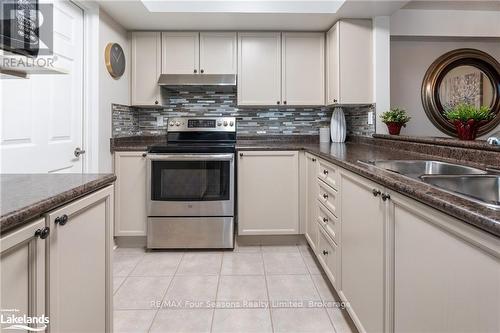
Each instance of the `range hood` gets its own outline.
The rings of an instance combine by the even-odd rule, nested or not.
[[[176,89],[182,87],[186,88],[193,87],[205,87],[217,90],[217,87],[226,88],[236,88],[236,74],[161,74],[158,81],[158,84],[163,87]]]

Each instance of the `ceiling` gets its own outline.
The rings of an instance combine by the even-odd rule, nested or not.
[[[367,18],[384,15],[390,15],[410,1],[384,0],[337,0],[303,1],[295,0],[291,1],[237,0],[200,0],[196,1],[184,0],[96,0],[100,7],[125,28],[129,30],[241,30],[324,31],[329,29],[340,18]]]
[[[429,0],[417,0],[419,1],[412,0],[402,8],[405,9],[433,10],[460,10],[483,11],[500,11],[500,1],[498,0],[483,1],[483,0],[472,0],[467,1],[453,0],[443,0],[439,1]]]

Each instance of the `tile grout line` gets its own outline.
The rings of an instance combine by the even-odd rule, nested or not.
[[[211,320],[210,331],[211,333],[213,330],[213,326],[215,315],[215,310],[217,306],[217,302],[219,289],[222,271],[222,267],[224,260],[225,252],[222,252],[222,256],[220,265],[219,270],[218,279],[215,297],[215,306],[212,312],[212,316]]]
[[[151,330],[159,312],[163,304],[163,300],[164,300],[169,289],[172,284],[174,279],[176,275],[180,265],[184,257],[185,253],[186,252],[183,252],[181,257],[172,276],[168,286],[163,294],[161,303],[160,308],[157,309],[154,316],[153,315],[153,319],[151,322],[147,331],[149,333]]]
[[[266,291],[268,302],[268,309],[270,317],[271,327],[273,333],[275,332],[273,318],[271,308],[271,300],[270,298],[268,285],[267,278],[267,273],[264,260],[264,254],[262,250],[262,247],[260,247],[260,252],[262,260],[262,263],[264,271],[264,278],[266,287]]]
[[[324,302],[324,300],[318,287],[310,271],[308,266],[306,265],[307,268],[309,272],[309,275],[312,281],[313,285],[316,290],[321,301],[322,302]],[[324,312],[325,311],[328,318],[333,328],[335,333],[337,333],[337,330],[335,325],[330,315],[325,307],[323,307]],[[303,261],[305,261],[303,255],[301,251],[301,256],[303,257]],[[322,276],[323,278],[323,274],[319,274]],[[308,243],[308,248],[310,247]],[[322,266],[321,269],[323,269]]]

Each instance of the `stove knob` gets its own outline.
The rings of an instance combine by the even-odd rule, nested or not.
[[[229,125],[228,124],[227,120],[226,122],[225,120],[223,124],[225,125],[223,126],[225,126]]]
[[[232,121],[231,120],[229,124],[231,127],[234,126],[234,122]]]
[[[217,122],[217,126],[222,126],[222,122],[218,121],[220,122]]]
[[[180,126],[180,122],[178,120],[175,124],[176,126]]]
[[[172,120],[169,124],[169,126],[174,126],[174,122]]]

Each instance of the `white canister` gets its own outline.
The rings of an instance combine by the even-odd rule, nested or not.
[[[328,127],[323,127],[319,129],[319,134],[320,138],[319,139],[321,143],[328,142],[330,142],[330,128]]]

